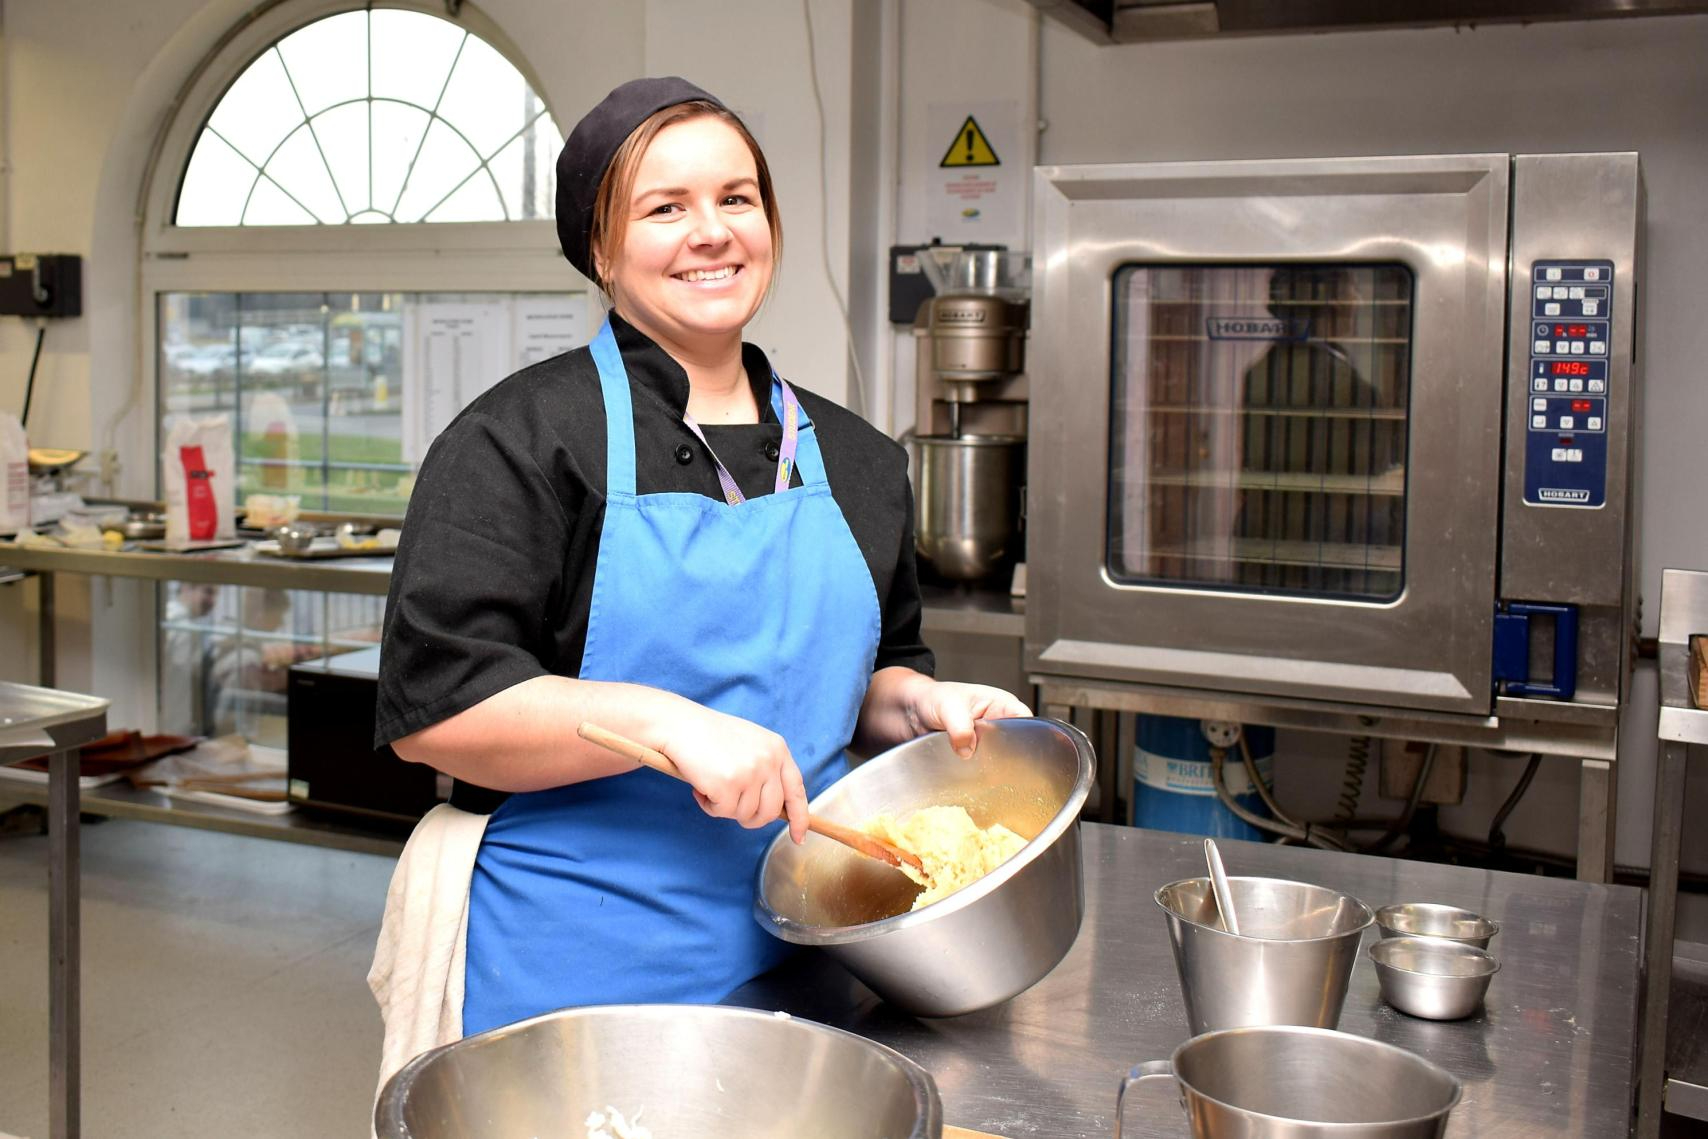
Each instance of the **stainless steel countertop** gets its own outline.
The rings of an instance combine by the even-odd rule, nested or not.
[[[384,595],[388,590],[392,564],[391,556],[298,560],[256,554],[249,544],[226,549],[187,553],[128,550],[55,549],[0,542],[0,565],[44,573],[72,573],[173,581],[185,581],[257,587]]]
[[[104,736],[108,700],[66,691],[0,681],[0,727],[14,738],[32,735],[50,737],[52,744],[14,744],[0,738],[0,764],[13,763],[61,750],[80,747]]]
[[[1220,844],[1230,873],[1293,878],[1345,890],[1375,908],[1397,901],[1439,901],[1470,908],[1503,923],[1490,949],[1503,962],[1482,1011],[1463,1022],[1414,1020],[1381,1004],[1373,965],[1361,953],[1339,1028],[1409,1048],[1452,1071],[1466,1086],[1446,1132],[1449,1139],[1625,1136],[1631,1116],[1642,897],[1638,889],[1226,840]],[[1151,895],[1169,881],[1204,874],[1202,839],[1088,823],[1083,824],[1087,910],[1080,936],[1067,957],[1038,985],[1002,1007],[950,1020],[914,1020],[889,1008],[828,958],[807,953],[731,995],[728,1003],[778,1010],[844,1028],[894,1047],[931,1070],[943,1095],[946,1122],[1016,1138],[1110,1137],[1117,1083],[1133,1063],[1166,1057],[1189,1036],[1165,923]],[[1187,1133],[1175,1097],[1145,1084],[1128,1105],[1127,1135],[1179,1137]]]

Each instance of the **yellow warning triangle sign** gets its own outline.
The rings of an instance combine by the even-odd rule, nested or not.
[[[982,130],[973,117],[969,115],[941,160],[940,167],[971,167],[1000,165],[1000,161]]]

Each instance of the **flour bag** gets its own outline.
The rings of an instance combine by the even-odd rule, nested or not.
[[[31,523],[30,500],[31,491],[28,464],[28,446],[25,432],[17,416],[9,412],[0,412],[0,481],[0,529],[0,534],[15,534],[29,528]]]
[[[180,417],[171,424],[162,457],[166,512],[166,544],[171,545],[235,538],[236,487],[234,454],[230,416],[222,414],[200,418]]]

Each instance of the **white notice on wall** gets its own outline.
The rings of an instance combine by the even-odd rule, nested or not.
[[[929,148],[928,203],[927,220],[931,235],[951,244],[988,243],[1019,247],[1024,239],[1022,212],[1026,157],[1020,150],[1020,113],[1017,101],[1005,100],[975,103],[930,103],[925,144]]]
[[[518,298],[513,302],[512,338],[515,370],[564,353],[589,342],[588,302],[585,293],[565,296],[532,297]]]
[[[432,441],[467,403],[502,379],[512,368],[510,304],[428,303],[404,307],[403,453],[406,462],[420,463]]]

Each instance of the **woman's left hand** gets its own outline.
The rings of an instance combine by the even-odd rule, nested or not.
[[[874,752],[933,731],[944,731],[958,754],[970,759],[977,744],[976,721],[1031,716],[1032,710],[1014,695],[993,686],[936,680],[907,668],[893,667],[876,672],[861,711],[856,739]]]

